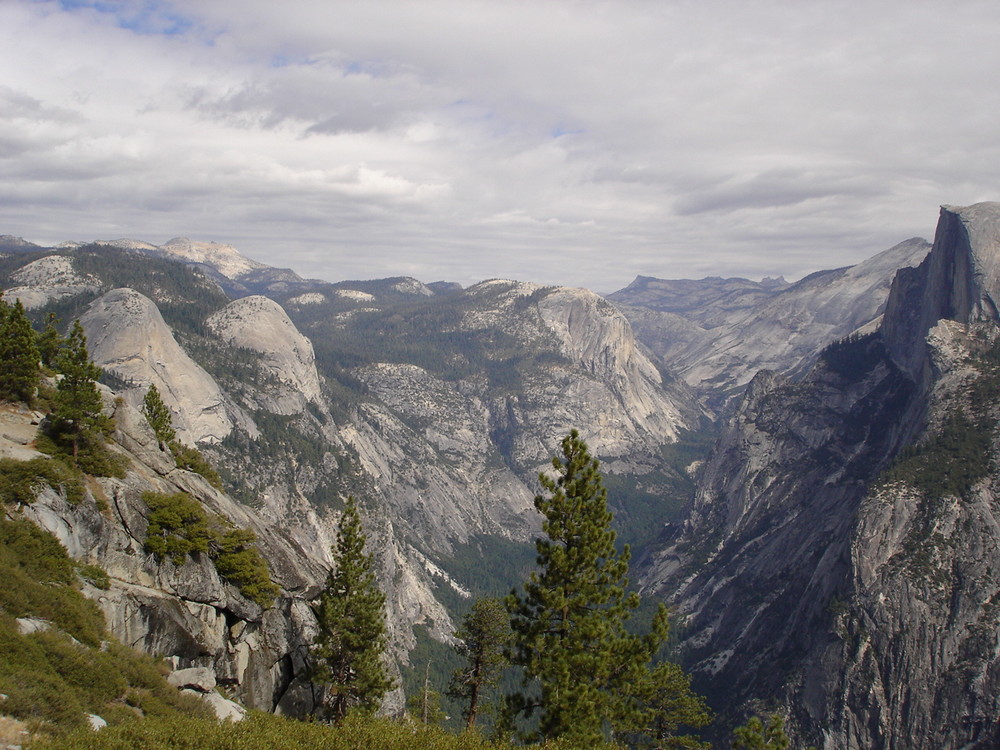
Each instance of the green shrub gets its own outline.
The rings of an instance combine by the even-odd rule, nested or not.
[[[127,687],[127,683],[109,654],[97,648],[83,648],[55,630],[28,635],[27,640],[37,643],[45,661],[58,676],[73,688],[90,709],[95,711],[105,704],[123,695]]]
[[[25,669],[11,675],[0,675],[0,690],[8,697],[4,704],[5,714],[21,720],[43,722],[54,724],[63,728],[72,728],[82,725],[85,713],[84,706],[77,695],[57,676],[40,670]]]
[[[256,539],[252,531],[233,528],[217,516],[208,514],[196,500],[186,493],[167,494],[148,492],[141,496],[151,510],[144,547],[159,560],[169,557],[176,565],[182,564],[187,557],[195,553],[207,553],[219,574],[238,588],[244,596],[266,608],[272,604],[279,590],[272,581],[265,561],[253,545]]]
[[[0,498],[3,502],[24,505],[33,503],[42,486],[46,485],[63,494],[67,501],[72,505],[77,505],[84,499],[84,493],[80,473],[72,467],[57,459],[37,458],[26,461],[6,458],[0,460]]]
[[[104,627],[103,617],[95,603],[82,597],[71,585],[76,582],[75,566],[60,543],[50,534],[24,519],[11,520],[0,518],[0,608],[13,617],[34,617],[46,620],[85,644],[96,645],[100,642]]]
[[[179,468],[195,472],[202,476],[216,489],[222,489],[222,481],[215,469],[211,466],[198,449],[187,446],[175,440],[170,442],[169,446],[174,456],[176,464]]]
[[[196,552],[207,553],[212,536],[208,517],[202,506],[187,493],[181,492],[170,494],[146,492],[141,497],[150,509],[145,546],[146,550],[154,555],[158,561],[168,557],[177,565],[181,565],[188,556]]]
[[[362,747],[366,750],[513,750],[514,746],[504,742],[492,742],[475,732],[451,734],[441,729],[412,722],[399,722],[387,719],[349,716],[341,726],[302,722],[252,711],[245,721],[235,724],[189,718],[167,720],[153,719],[129,722],[105,729],[98,733],[83,729],[62,737],[36,742],[32,750],[130,750],[137,747],[146,750],[187,750],[195,748],[218,750],[355,750]],[[544,745],[546,750],[578,750],[563,743],[551,742]],[[605,750],[611,750],[615,746],[605,745]]]
[[[12,567],[22,570],[38,583],[59,583],[68,584],[73,581],[73,564],[64,548],[54,536],[24,518],[12,520],[0,517],[0,566],[6,569]]]
[[[77,571],[80,577],[97,588],[103,590],[108,590],[110,587],[110,578],[107,572],[102,568],[96,565],[90,564],[85,564],[79,566]]]
[[[66,461],[73,461],[80,471],[95,476],[102,476],[124,478],[130,461],[123,455],[112,452],[107,446],[106,438],[100,432],[85,430],[79,432],[72,436],[67,433],[60,432],[53,428],[49,433],[39,434],[34,443],[38,451]],[[73,456],[73,438],[77,446],[77,456]]]
[[[233,528],[223,532],[219,537],[215,548],[212,553],[213,561],[219,574],[237,586],[243,595],[265,608],[270,606],[279,592],[278,588],[271,580],[267,564],[253,545],[256,540],[255,535],[249,530]]]

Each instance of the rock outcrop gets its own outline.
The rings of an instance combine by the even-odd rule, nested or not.
[[[286,415],[301,413],[309,402],[317,404],[322,400],[320,380],[315,363],[315,356],[311,342],[300,333],[279,304],[264,296],[252,296],[238,299],[208,318],[206,325],[211,332],[232,346],[257,352],[261,355],[261,363],[274,382],[271,388],[264,386],[258,390],[269,393],[269,397],[263,407],[273,413]]]
[[[158,248],[160,252],[178,259],[209,265],[227,277],[235,279],[254,271],[266,268],[265,264],[246,258],[234,246],[222,243],[193,241],[187,238],[174,238]]]
[[[8,289],[3,293],[9,299],[20,299],[24,307],[29,310],[42,307],[49,303],[61,300],[81,294],[97,292],[100,287],[97,279],[78,274],[73,267],[71,256],[51,255],[39,259],[23,266],[11,275],[11,280],[18,285]]]
[[[220,441],[231,432],[233,425],[225,407],[223,394],[211,376],[195,363],[177,343],[155,304],[145,296],[131,289],[116,289],[95,301],[80,319],[87,337],[89,351],[95,364],[112,372],[124,381],[134,383],[138,387],[126,390],[125,395],[134,406],[139,406],[149,384],[156,384],[164,402],[171,411],[180,441],[190,444]]]
[[[560,340],[562,353],[609,389],[614,398],[602,400],[615,408],[620,405],[623,414],[598,417],[596,424],[600,427],[592,439],[595,449],[605,454],[624,455],[623,446],[612,446],[609,439],[616,431],[613,424],[616,420],[624,423],[625,414],[634,423],[634,430],[618,428],[622,434],[630,431],[648,434],[660,442],[674,442],[681,429],[692,427],[697,420],[688,400],[673,398],[666,385],[664,376],[639,348],[628,320],[602,298],[588,290],[559,288],[539,299],[538,308],[543,322]]]
[[[680,430],[696,428],[703,413],[692,394],[680,383],[669,380],[638,347],[627,320],[611,305],[591,291],[499,280],[473,286],[461,293],[468,307],[459,325],[461,330],[479,332],[487,339],[495,330],[514,338],[513,351],[523,359],[532,354],[535,360],[518,370],[520,387],[489,389],[484,394],[489,403],[495,443],[499,439],[512,465],[536,471],[546,463],[561,438],[576,426],[593,450],[613,471],[616,459],[624,472],[630,463],[633,471],[661,445],[675,441]],[[503,347],[490,355],[499,361],[505,356]]]
[[[281,525],[270,523],[209,485],[202,477],[174,467],[170,454],[161,449],[145,420],[128,404],[113,401],[109,393],[105,401],[117,424],[114,449],[129,461],[125,478],[100,478],[89,481],[85,501],[71,506],[62,495],[47,487],[40,490],[36,501],[22,509],[25,515],[55,535],[75,559],[103,567],[111,577],[108,590],[86,587],[84,593],[99,603],[112,634],[128,645],[155,655],[168,656],[177,669],[197,669],[206,681],[209,676],[248,707],[302,715],[312,709],[312,692],[305,677],[307,648],[315,632],[315,620],[308,602],[318,591],[325,574],[325,562],[313,550],[305,549]],[[168,559],[158,561],[143,548],[150,511],[142,495],[147,492],[170,493],[185,492],[227,523],[253,531],[274,580],[283,589],[273,606],[264,609],[220,576],[206,556],[192,555],[178,565]]]

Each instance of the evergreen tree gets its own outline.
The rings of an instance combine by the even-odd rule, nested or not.
[[[650,666],[666,637],[669,619],[662,605],[647,635],[628,634],[624,625],[639,604],[638,594],[627,593],[629,548],[618,554],[598,463],[574,429],[562,442],[562,458],[553,458],[553,471],[539,476],[546,494],[535,497],[535,506],[543,515],[543,537],[536,542],[538,569],[524,585],[524,597],[513,591],[506,601],[514,634],[513,662],[523,668],[523,692],[508,699],[508,710],[529,716],[540,711],[537,727],[531,734],[538,739],[563,738],[579,746],[597,745],[607,732],[648,734],[655,730],[654,719],[659,712],[672,709],[665,696],[657,696],[657,689],[670,687],[667,670]],[[682,694],[700,702],[685,685],[675,686]]]
[[[424,683],[420,691],[410,696],[407,701],[407,707],[409,715],[425,724],[432,726],[440,726],[447,717],[441,706],[441,694],[430,687],[429,680],[430,662],[426,666]]]
[[[39,353],[36,345],[34,332],[19,298],[12,307],[0,298],[0,367],[0,398],[23,401],[31,401],[39,381]]]
[[[638,720],[631,731],[631,736],[637,739],[635,745],[642,746],[649,740],[656,749],[687,750],[709,750],[711,745],[691,735],[681,733],[683,727],[701,728],[711,721],[710,712],[703,698],[694,693],[690,687],[691,679],[677,664],[662,661],[644,674],[628,693],[636,699]],[[658,630],[655,624],[652,631]]]
[[[46,324],[43,330],[37,337],[37,344],[41,360],[44,365],[48,367],[53,367],[57,360],[60,348],[63,342],[57,327],[58,319],[55,313],[50,312],[47,317]]]
[[[147,421],[154,431],[158,441],[162,444],[169,444],[176,439],[176,433],[172,426],[172,419],[170,411],[163,402],[155,384],[151,384],[144,398],[142,412]]]
[[[454,634],[458,641],[455,649],[468,662],[464,668],[456,671],[452,678],[448,693],[452,697],[467,703],[467,708],[462,712],[468,729],[475,725],[484,690],[496,685],[503,669],[508,663],[505,652],[510,643],[511,635],[509,618],[502,601],[495,598],[485,598],[476,601],[471,611],[465,615],[461,627]]]
[[[78,457],[81,444],[88,443],[97,451],[103,447],[103,433],[111,429],[111,420],[102,413],[103,402],[96,384],[102,370],[92,363],[86,345],[86,337],[79,321],[75,321],[66,343],[57,360],[57,370],[62,376],[58,383],[54,409],[51,418],[50,434],[58,445],[68,442],[74,459]]]
[[[769,718],[766,725],[758,716],[751,717],[746,724],[734,729],[732,745],[733,750],[788,750],[790,746],[790,741],[784,730],[784,722],[781,716],[773,713]]]
[[[372,569],[373,557],[365,551],[366,537],[363,533],[358,508],[353,498],[349,498],[339,524],[337,540],[333,550],[334,564],[315,607],[319,632],[310,652],[314,660],[312,680],[326,688],[326,710],[329,718],[339,723],[353,707],[372,712],[378,707],[384,695],[395,686],[387,672],[382,659],[387,643],[384,606],[386,597],[379,589]]]

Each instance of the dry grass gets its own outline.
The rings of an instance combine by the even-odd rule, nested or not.
[[[0,716],[0,747],[5,748],[13,745],[19,746],[26,742],[30,738],[27,725],[23,722],[7,716]]]

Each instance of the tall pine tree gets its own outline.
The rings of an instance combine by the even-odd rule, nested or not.
[[[326,689],[324,704],[328,718],[339,723],[354,707],[369,712],[378,708],[384,695],[396,685],[388,675],[382,658],[387,645],[384,604],[386,598],[378,587],[372,567],[374,558],[364,550],[366,542],[356,502],[349,498],[339,524],[337,540],[333,550],[334,565],[329,574],[324,589],[314,607],[320,631],[311,649],[313,662],[312,680]]]
[[[0,399],[27,401],[32,399],[39,380],[39,365],[40,357],[36,342],[36,337],[20,300],[16,300],[12,307],[0,298],[0,380]]]
[[[652,661],[667,636],[667,613],[661,606],[647,635],[634,635],[626,631],[625,624],[640,603],[637,593],[627,593],[629,548],[618,554],[598,462],[574,429],[562,442],[562,458],[553,458],[553,471],[539,475],[545,494],[535,497],[535,506],[543,515],[543,537],[536,542],[538,568],[524,585],[524,596],[514,592],[506,599],[514,635],[513,662],[523,669],[522,691],[508,699],[509,711],[529,716],[539,713],[536,726],[527,736],[533,739],[563,738],[580,747],[596,745],[610,733],[651,734],[654,715],[668,708],[656,688],[668,687],[667,673],[652,666]],[[681,692],[690,695],[685,683]]]
[[[68,450],[76,461],[79,456],[81,446],[85,444],[95,452],[103,454],[104,433],[111,429],[111,420],[102,413],[103,402],[96,384],[102,370],[91,361],[86,344],[86,337],[79,321],[75,322],[56,363],[58,372],[62,375],[58,383],[54,409],[51,416],[50,435],[57,445]]]
[[[176,437],[176,433],[172,425],[172,415],[164,403],[155,384],[151,384],[144,397],[142,412],[148,423],[153,429],[158,441],[164,445],[169,445]]]
[[[50,312],[47,317],[45,326],[41,333],[37,335],[37,345],[42,363],[47,367],[53,367],[56,361],[63,341],[57,329],[58,319],[55,313]]]
[[[466,660],[466,665],[454,673],[448,692],[450,696],[465,702],[467,706],[462,713],[470,730],[475,724],[485,691],[497,684],[502,671],[508,662],[505,652],[510,643],[511,635],[509,619],[502,601],[495,598],[485,598],[476,601],[471,610],[464,618],[461,627],[454,634],[457,640],[456,651]]]

